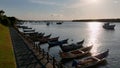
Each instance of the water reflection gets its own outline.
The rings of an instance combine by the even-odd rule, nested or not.
[[[88,41],[90,42],[87,42],[91,45],[93,45],[93,47],[91,51],[93,54],[93,55],[99,52],[98,51],[98,50],[101,45],[99,41],[99,39],[101,36],[102,30],[101,32],[101,27],[102,23],[96,22],[89,22],[91,23],[87,23],[88,33],[88,38],[89,36]]]

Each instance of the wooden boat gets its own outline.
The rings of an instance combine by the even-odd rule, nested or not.
[[[23,32],[35,32],[35,30],[31,29],[23,29]]]
[[[115,26],[116,25],[110,25],[110,23],[105,23],[103,26],[104,29],[114,30]]]
[[[38,34],[38,32],[23,32],[24,35],[29,35],[30,36]]]
[[[49,41],[53,42],[58,41],[58,38],[60,37],[55,37],[53,38],[45,38],[39,39],[39,41],[40,43],[38,44],[42,44],[47,43]]]
[[[39,37],[43,37],[45,33],[39,33],[33,36]]]
[[[84,40],[83,40],[79,42],[66,45],[61,45],[60,47],[64,53],[65,52],[66,52],[74,50],[81,48],[83,43],[84,43]]]
[[[24,32],[23,34],[25,35],[29,35],[31,37],[43,37],[45,33],[32,32]]]
[[[25,28],[22,29],[33,29],[29,27]]]
[[[20,25],[16,27],[21,28],[23,28],[24,29],[29,27],[25,26]]]
[[[33,40],[35,40],[36,38],[36,41],[39,37],[43,37],[43,36],[45,33],[31,32],[24,32],[24,36]]]
[[[58,41],[59,37],[55,37],[53,38],[49,38],[47,42],[49,41],[52,42]]]
[[[80,60],[76,63],[78,64],[74,64],[73,62],[73,66],[76,66],[76,68],[86,68],[94,66],[103,62],[103,60],[104,62],[109,53],[109,48],[108,50],[104,52],[97,55],[88,57]]]
[[[51,34],[41,37],[42,39],[45,38],[50,38],[51,36]]]
[[[49,48],[54,46],[61,45],[67,43],[68,39],[63,40],[54,42],[52,42],[48,41],[49,47]]]
[[[43,37],[45,33],[41,33],[35,32],[34,33],[30,33],[29,36],[31,37],[40,38],[38,37]]]
[[[79,49],[67,52],[61,52],[59,53],[62,59],[66,60],[70,60],[71,59],[72,60],[73,59],[82,57],[88,54],[90,54],[90,50],[91,50],[93,46],[91,45],[92,46],[84,47],[83,47]]]

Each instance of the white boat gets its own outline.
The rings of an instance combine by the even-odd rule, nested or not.
[[[115,28],[115,25],[110,25],[110,23],[105,23],[103,26],[103,28],[107,29],[112,30]]]

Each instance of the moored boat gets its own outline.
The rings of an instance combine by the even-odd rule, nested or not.
[[[73,59],[82,57],[88,54],[90,54],[90,50],[92,49],[93,45],[87,47],[83,47],[79,49],[67,52],[61,52],[59,53],[62,59],[66,60],[70,60],[71,59],[72,60]]]
[[[15,27],[26,29],[24,28],[28,28],[28,26],[25,26],[19,25]]]
[[[23,32],[35,32],[35,30],[31,29],[23,29]]]
[[[63,52],[67,52],[73,50],[80,49],[78,48],[84,47],[81,45],[85,42],[84,41],[83,39],[82,41],[75,43],[65,45],[61,45],[60,48],[61,48]]]
[[[52,42],[48,41],[49,47],[49,48],[52,47],[59,45],[63,45],[63,44],[67,43],[68,39],[63,40],[54,42]]]
[[[58,24],[59,25],[63,23],[63,21],[60,21],[55,24]]]
[[[102,53],[98,54],[94,56],[86,57],[88,58],[81,59],[77,62],[75,63],[77,64],[72,63],[75,65],[72,65],[77,67],[75,68],[86,68],[94,66],[103,62],[104,62],[109,53],[109,48],[108,50]]]
[[[22,28],[25,29],[33,29],[30,27],[26,27],[28,28]]]
[[[114,30],[115,26],[116,25],[110,25],[110,23],[105,23],[103,26],[104,29],[113,30]]]
[[[50,24],[50,22],[47,22],[46,25],[49,26]]]
[[[53,42],[58,41],[58,39],[59,37],[50,38],[46,38],[42,37],[44,38],[40,39],[39,40],[40,43],[38,44],[43,44],[48,42],[49,41]]]
[[[48,40],[49,42],[53,42],[58,41],[59,37],[55,37],[53,38],[49,38]]]
[[[52,34],[47,35],[40,38],[42,39],[43,38],[50,38]]]

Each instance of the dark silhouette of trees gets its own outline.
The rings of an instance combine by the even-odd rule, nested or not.
[[[2,10],[0,10],[0,16],[2,16],[5,12]]]
[[[17,22],[17,18],[13,17],[8,17],[9,21],[11,22],[11,26],[12,26]]]
[[[17,22],[17,18],[13,17],[9,17],[3,14],[6,13],[2,10],[0,10],[0,23],[6,26],[15,26],[13,25]]]

